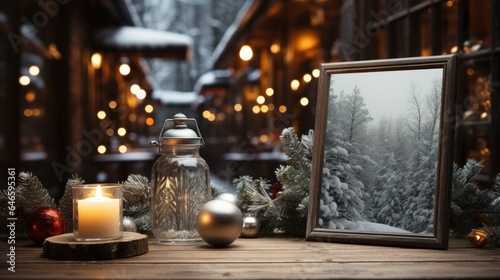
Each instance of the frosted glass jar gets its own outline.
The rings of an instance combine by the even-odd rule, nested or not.
[[[211,199],[210,177],[209,168],[206,162],[199,154],[199,150],[204,144],[195,120],[186,118],[184,114],[178,113],[171,119],[166,120],[161,131],[159,141],[152,141],[151,146],[159,146],[160,156],[153,166],[152,175],[151,228],[158,244],[190,244],[202,241],[198,233],[196,225],[196,217],[202,205]],[[186,126],[188,121],[193,121],[198,133]]]

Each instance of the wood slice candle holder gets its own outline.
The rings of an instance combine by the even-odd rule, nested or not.
[[[147,235],[145,235],[133,232],[123,232],[122,238],[114,240],[102,241],[75,241],[73,238],[73,233],[70,233],[54,236],[47,238],[43,244],[43,252],[46,257],[61,260],[102,260],[120,258],[125,258],[144,254],[148,252],[148,240]]]

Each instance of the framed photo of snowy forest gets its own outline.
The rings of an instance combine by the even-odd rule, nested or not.
[[[456,92],[457,55],[439,56],[321,64],[315,127],[308,220],[306,238],[311,241],[339,242],[447,249],[448,244],[452,170],[452,159],[455,116],[453,112]]]

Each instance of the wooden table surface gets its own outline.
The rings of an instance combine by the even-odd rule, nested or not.
[[[2,254],[0,265],[0,279],[137,279],[402,279],[500,279],[500,248],[474,248],[464,239],[451,239],[449,250],[416,249],[348,244],[309,242],[299,238],[277,236],[252,239],[238,239],[228,248],[216,249],[206,245],[172,246],[158,245],[150,241],[148,254],[129,258],[104,261],[62,261],[50,259],[43,256],[42,248],[34,245],[29,241],[16,241],[16,273],[8,272],[5,251],[7,244],[2,240]]]

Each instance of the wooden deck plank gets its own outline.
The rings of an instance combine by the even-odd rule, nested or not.
[[[500,249],[474,248],[465,239],[451,239],[449,250],[421,249],[334,243],[309,242],[299,238],[274,237],[251,239],[238,239],[231,247],[218,249],[205,245],[173,246],[162,246],[150,241],[148,253],[137,257],[104,261],[59,261],[43,257],[41,248],[35,246],[29,241],[19,241],[16,245],[16,272],[6,275],[8,264],[4,261],[0,262],[0,279],[7,279],[101,279],[105,278],[120,279],[301,279],[411,279],[500,279]]]
[[[91,263],[82,264],[76,263],[52,264],[45,264],[43,268],[35,264],[20,265],[15,273],[9,274],[9,279],[70,279],[74,280],[81,279],[227,279],[411,279],[497,279],[500,275],[500,265],[496,262],[458,262],[448,263],[422,262],[417,265],[411,262],[398,263],[374,262],[372,263],[319,263],[297,264],[293,263],[285,264],[272,263],[204,264],[168,264],[159,266],[154,264],[125,264]]]

